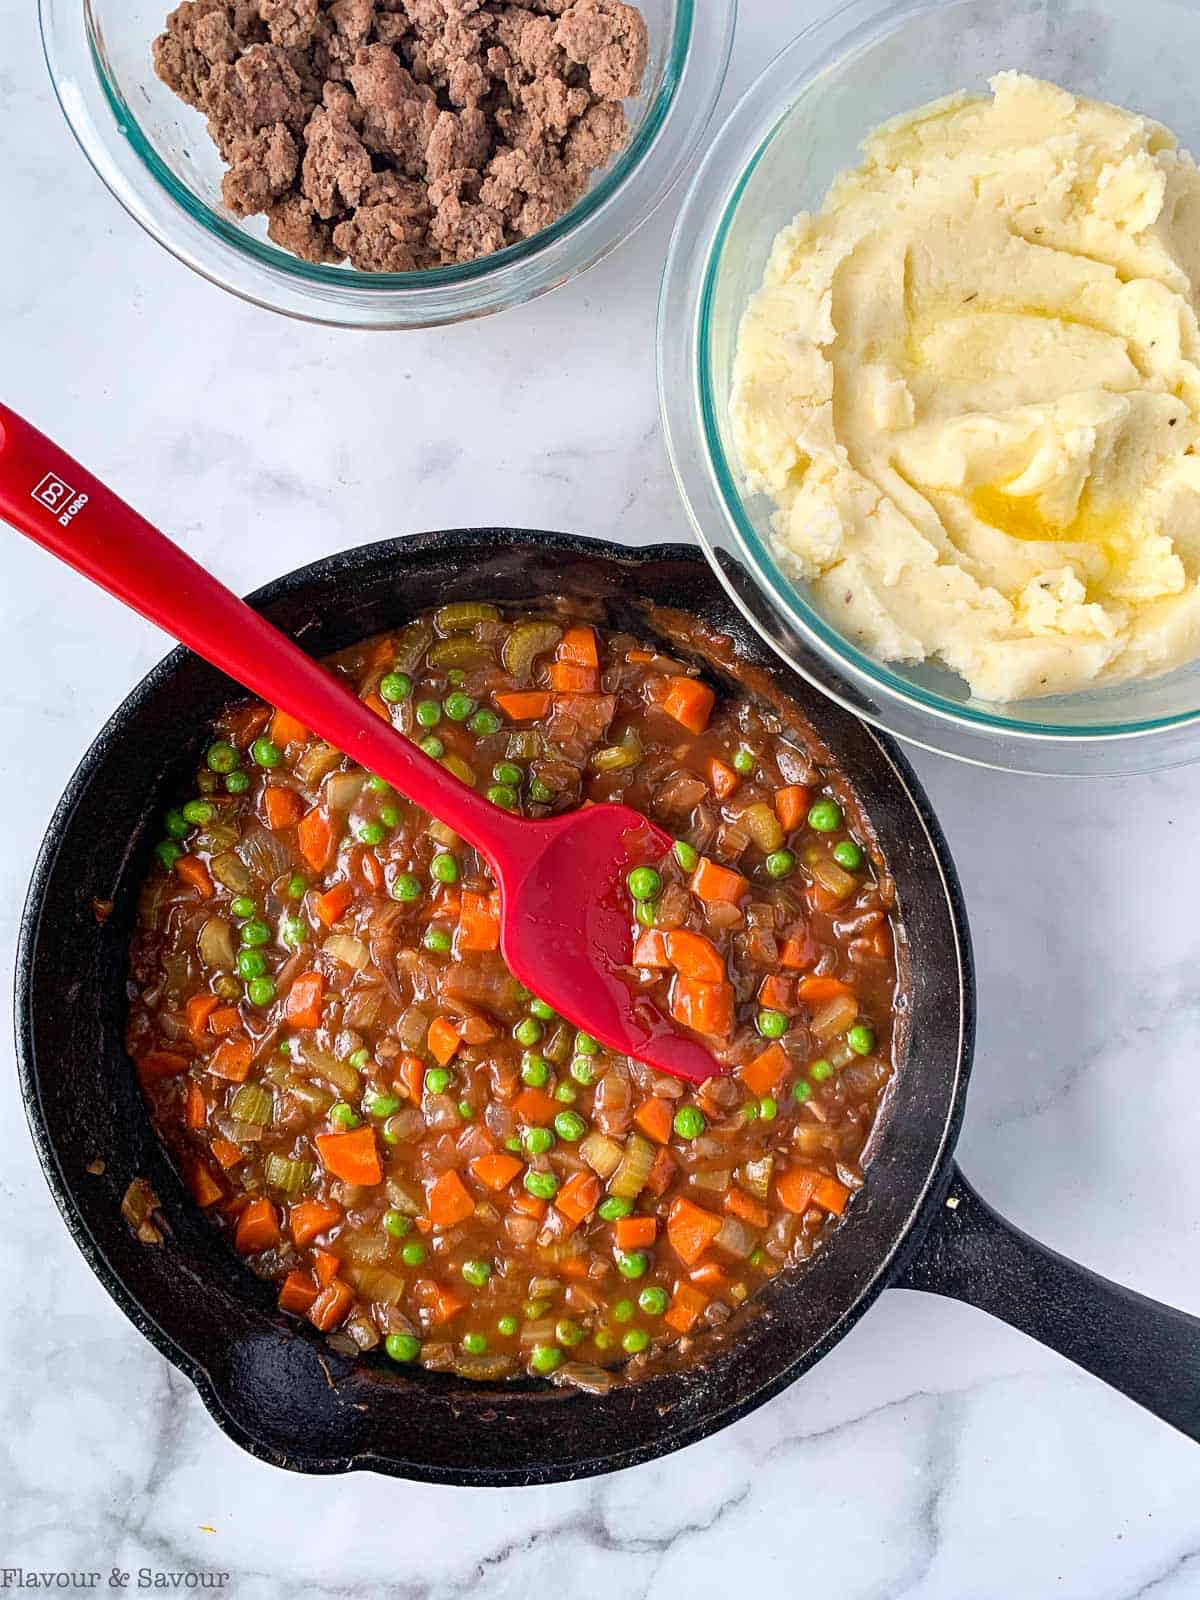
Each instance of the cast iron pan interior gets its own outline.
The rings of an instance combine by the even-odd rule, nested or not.
[[[895,1272],[903,1242],[919,1236],[944,1194],[973,1042],[973,984],[965,923],[952,863],[919,784],[890,740],[858,722],[781,667],[743,621],[695,550],[677,545],[635,550],[567,536],[490,529],[440,532],[353,549],[282,578],[254,595],[253,603],[314,655],[333,651],[452,598],[522,600],[553,592],[602,598],[613,623],[640,631],[647,602],[686,609],[733,637],[747,660],[769,670],[809,716],[858,790],[897,880],[912,970],[910,1052],[867,1184],[828,1250],[802,1272],[780,1276],[761,1297],[763,1311],[706,1367],[591,1397],[539,1383],[491,1387],[339,1357],[317,1334],[278,1313],[271,1288],[255,1279],[193,1206],[150,1128],[123,1045],[127,951],[139,882],[147,869],[161,813],[186,786],[213,714],[243,691],[189,653],[177,649],[128,697],[85,756],[50,825],[29,892],[19,944],[16,1017],[22,1087],[38,1152],[69,1229],[107,1290],[141,1331],[193,1381],[218,1424],[244,1448],[277,1465],[312,1473],[369,1468],[402,1476],[462,1485],[518,1485],[566,1480],[628,1466],[684,1446],[730,1423],[793,1381],[845,1334]],[[119,1215],[120,1199],[133,1176],[147,1177],[161,1198],[170,1233],[161,1248],[137,1244]],[[115,902],[108,921],[98,923],[92,900]]]

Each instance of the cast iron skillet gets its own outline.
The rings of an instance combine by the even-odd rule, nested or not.
[[[57,810],[36,866],[21,929],[15,1002],[20,1068],[29,1121],[48,1180],[73,1236],[104,1286],[139,1329],[192,1380],[219,1425],[241,1446],[275,1465],[318,1474],[366,1468],[441,1483],[502,1486],[561,1481],[630,1466],[692,1443],[742,1416],[790,1384],[832,1347],[889,1284],[919,1288],[971,1301],[1062,1352],[1194,1437],[1200,1437],[1200,1385],[1190,1376],[1200,1352],[1200,1322],[1095,1277],[1007,1226],[968,1187],[952,1162],[973,1048],[974,992],[968,929],[950,854],[918,783],[894,745],[784,670],[743,622],[695,549],[673,545],[637,550],[571,537],[492,529],[441,532],[354,549],[282,578],[259,592],[253,602],[316,655],[331,652],[452,598],[522,600],[557,591],[602,598],[614,623],[640,631],[647,602],[684,608],[730,636],[805,709],[859,791],[897,880],[911,959],[912,1001],[909,1055],[864,1190],[828,1249],[800,1273],[780,1275],[763,1294],[763,1312],[704,1368],[591,1397],[535,1383],[475,1388],[454,1378],[348,1361],[275,1308],[273,1290],[252,1276],[193,1207],[151,1130],[122,1043],[127,952],[139,882],[148,867],[159,815],[186,785],[213,715],[240,690],[189,653],[177,649],[127,699],[89,750]],[[169,1233],[159,1248],[137,1244],[119,1215],[119,1201],[134,1175],[147,1177],[162,1200]],[[113,901],[112,915],[99,923],[92,900]]]

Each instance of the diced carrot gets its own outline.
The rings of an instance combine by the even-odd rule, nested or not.
[[[376,691],[372,691],[362,697],[362,703],[377,716],[386,721],[391,721],[391,712],[389,706]]]
[[[458,1050],[462,1042],[458,1029],[447,1017],[439,1016],[429,1025],[427,1037],[427,1047],[440,1066],[447,1066]]]
[[[210,1140],[210,1150],[223,1169],[227,1171],[241,1162],[244,1158],[241,1149],[233,1142],[222,1137],[216,1137]]]
[[[197,889],[203,898],[210,898],[214,892],[213,880],[206,864],[196,855],[184,855],[175,862],[175,870],[184,882]]]
[[[817,1174],[801,1167],[793,1167],[776,1179],[776,1189],[780,1202],[790,1211],[797,1215],[801,1215],[807,1210],[813,1199],[816,1185]]]
[[[823,1004],[835,999],[854,996],[854,989],[844,982],[835,978],[826,976],[811,976],[801,980],[798,987],[799,997],[807,1004]]]
[[[665,1324],[675,1332],[683,1335],[689,1332],[708,1305],[708,1297],[690,1285],[680,1284],[676,1290],[671,1303],[663,1319]]]
[[[827,889],[819,883],[814,882],[809,885],[805,893],[809,905],[814,911],[827,912],[835,910],[842,902],[843,896]]]
[[[498,910],[491,894],[463,889],[461,896],[457,942],[459,952],[489,952],[499,949],[500,937]]]
[[[209,1018],[220,1004],[219,998],[215,995],[205,993],[192,996],[188,1001],[186,1007],[187,1028],[194,1034],[203,1034]]]
[[[207,1209],[223,1198],[225,1192],[208,1167],[203,1162],[195,1161],[186,1170],[187,1185],[195,1202],[203,1209]]]
[[[675,1176],[677,1165],[675,1159],[667,1148],[662,1147],[657,1152],[653,1163],[646,1179],[646,1188],[656,1195],[664,1194]]]
[[[785,832],[792,832],[799,828],[804,820],[810,807],[811,797],[809,789],[800,785],[789,785],[776,791],[774,798],[775,808],[778,819]]]
[[[552,691],[558,693],[596,694],[599,687],[599,675],[597,670],[571,661],[560,660],[552,663],[549,668],[549,680]]]
[[[519,1120],[532,1124],[546,1124],[552,1121],[561,1107],[542,1090],[526,1086],[514,1100],[512,1108]]]
[[[764,979],[760,987],[758,996],[760,1004],[766,1008],[789,1014],[795,1009],[795,999],[792,981],[777,974],[771,974]]]
[[[480,1156],[470,1163],[469,1170],[474,1178],[495,1193],[505,1189],[521,1170],[521,1162],[508,1153],[497,1152]],[[568,1183],[559,1196],[559,1204],[568,1187]]]
[[[345,879],[336,883],[316,898],[314,905],[315,912],[318,918],[325,927],[330,927],[341,919],[355,898],[354,886]]]
[[[733,793],[740,781],[739,776],[735,770],[719,758],[713,757],[708,764],[708,781],[716,799],[724,799]]]
[[[383,866],[374,850],[364,846],[357,846],[351,855],[351,871],[369,891],[381,893],[387,885]]]
[[[151,1050],[141,1057],[138,1063],[139,1074],[145,1079],[154,1080],[177,1076],[188,1071],[192,1063],[191,1058],[176,1052],[161,1050]]]
[[[537,1220],[543,1219],[547,1210],[547,1202],[529,1194],[523,1189],[515,1193],[510,1203],[511,1209],[519,1214],[531,1217]]]
[[[240,1214],[235,1233],[235,1246],[240,1253],[251,1254],[273,1248],[280,1243],[281,1237],[278,1214],[273,1203],[263,1197],[251,1201]]]
[[[208,1113],[208,1105],[202,1090],[194,1080],[190,1080],[187,1086],[185,1097],[185,1110],[184,1117],[185,1125],[189,1130],[196,1131],[203,1129],[207,1125]]]
[[[457,1172],[447,1169],[430,1186],[427,1192],[427,1203],[428,1213],[435,1226],[443,1228],[453,1227],[474,1214],[475,1204]]]
[[[599,668],[599,655],[595,629],[588,625],[577,625],[567,629],[564,633],[557,650],[557,657],[560,661],[574,663],[595,670]]]
[[[661,1145],[667,1144],[670,1139],[672,1127],[672,1108],[670,1102],[658,1097],[653,1097],[643,1101],[634,1114],[634,1123],[648,1138]]]
[[[804,935],[790,937],[783,944],[779,953],[779,963],[786,968],[802,971],[812,966],[818,958],[818,952],[814,942],[806,932]]]
[[[308,741],[308,729],[304,724],[290,714],[282,710],[276,709],[270,725],[270,738],[281,749],[286,750],[290,745]]]
[[[208,1026],[210,1033],[217,1036],[225,1036],[239,1031],[242,1025],[241,1015],[236,1006],[218,1006],[210,1015]]]
[[[374,1128],[363,1127],[358,1129],[339,1133],[318,1135],[315,1141],[323,1164],[329,1172],[349,1183],[370,1186],[379,1184],[382,1180],[382,1171]]]
[[[314,1264],[317,1283],[322,1288],[327,1287],[338,1278],[341,1270],[341,1261],[336,1254],[326,1249],[318,1249],[314,1256]]]
[[[842,1215],[851,1197],[851,1190],[834,1178],[820,1174],[817,1180],[813,1194],[813,1199],[826,1210],[839,1216]]]
[[[683,928],[665,933],[666,947],[670,962],[684,976],[708,983],[722,983],[728,978],[725,962],[711,941],[702,935]]]
[[[302,855],[310,867],[316,871],[323,871],[328,865],[333,856],[335,844],[335,832],[329,815],[320,805],[310,810],[299,822],[297,832],[298,845]]]
[[[739,1076],[744,1086],[754,1095],[760,1097],[770,1095],[790,1070],[791,1062],[787,1053],[778,1042],[773,1042],[752,1061],[739,1069]]]
[[[667,1237],[679,1257],[689,1266],[694,1265],[709,1246],[723,1225],[720,1218],[684,1197],[677,1197],[672,1203],[667,1222]]]
[[[576,1227],[587,1218],[599,1203],[603,1193],[601,1183],[592,1173],[580,1171],[572,1175],[562,1187],[555,1199],[555,1206]]]
[[[497,1037],[499,1029],[485,1016],[472,1014],[460,1018],[455,1025],[463,1043],[469,1045],[477,1045],[489,1042]]]
[[[551,700],[550,693],[543,691],[516,691],[495,694],[494,699],[499,710],[511,721],[526,721],[540,719],[549,711]]]
[[[241,1083],[248,1077],[253,1060],[253,1050],[250,1040],[244,1035],[234,1035],[223,1039],[206,1063],[209,1072],[230,1082]]]
[[[318,1295],[318,1290],[309,1276],[301,1271],[295,1270],[289,1272],[280,1289],[278,1303],[281,1310],[300,1315],[307,1315]]]
[[[647,664],[654,660],[654,653],[646,649],[635,648],[626,652],[625,661],[630,664]]]
[[[680,676],[668,678],[661,705],[662,710],[695,735],[705,732],[715,703],[715,692],[698,678]]]
[[[701,1263],[691,1270],[689,1277],[692,1283],[707,1290],[711,1297],[718,1297],[726,1300],[730,1298],[730,1281],[718,1262],[710,1260]]]
[[[331,1202],[315,1200],[294,1203],[289,1209],[288,1224],[294,1244],[302,1248],[312,1243],[322,1233],[327,1231],[341,1221],[344,1214],[341,1207]]]
[[[286,997],[284,1012],[286,1021],[295,1028],[314,1029],[320,1026],[325,987],[325,977],[320,971],[310,970],[297,975]]]
[[[692,892],[705,902],[724,902],[735,904],[741,899],[748,887],[748,881],[745,877],[706,858],[702,858],[692,875],[689,886]]]
[[[671,1014],[676,1021],[699,1032],[726,1038],[732,1029],[734,1012],[734,991],[729,983],[703,983],[678,973],[672,984],[670,1003]]]
[[[355,1297],[353,1290],[339,1278],[320,1291],[308,1312],[308,1318],[319,1331],[330,1332],[339,1326],[345,1320],[353,1306]]]
[[[464,1296],[444,1285],[436,1285],[430,1307],[432,1324],[436,1326],[446,1324],[459,1312],[465,1309],[468,1303]]]
[[[413,1102],[418,1104],[422,1099],[425,1063],[412,1052],[406,1052],[401,1058],[397,1074],[397,1080]]]
[[[652,1216],[627,1216],[616,1222],[614,1231],[616,1247],[623,1252],[647,1248],[653,1245],[657,1236],[657,1219]]]
[[[670,968],[671,962],[668,953],[667,936],[662,930],[650,929],[640,934],[635,944],[633,955],[633,965],[647,969],[666,970]]]
[[[589,1262],[586,1256],[575,1255],[566,1257],[557,1264],[557,1269],[561,1274],[569,1279],[580,1280],[586,1279],[589,1274]]]
[[[280,785],[268,785],[263,792],[264,817],[268,828],[275,831],[288,827],[298,822],[305,812],[305,802],[296,790]]]
[[[735,1185],[727,1190],[724,1199],[724,1207],[728,1212],[753,1226],[761,1228],[768,1226],[770,1213],[755,1199]]]

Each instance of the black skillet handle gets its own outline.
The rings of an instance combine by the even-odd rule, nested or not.
[[[1101,1277],[1046,1248],[1005,1221],[982,1200],[955,1167],[947,1197],[918,1250],[897,1281],[898,1286],[945,1295],[980,1308],[1062,1354],[1192,1438],[1200,1442],[1200,1319],[1153,1301]]]

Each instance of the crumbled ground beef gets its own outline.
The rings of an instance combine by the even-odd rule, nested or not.
[[[541,230],[571,207],[627,137],[623,101],[639,91],[646,64],[647,33],[640,11],[617,0],[182,0],[153,46],[157,74],[186,102],[200,110],[227,165],[223,202],[238,217],[266,213],[270,238],[283,248],[310,261],[343,261],[367,271],[411,271],[476,259]]]

